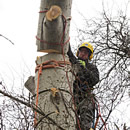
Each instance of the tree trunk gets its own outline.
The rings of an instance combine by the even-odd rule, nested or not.
[[[37,46],[37,50],[41,52],[48,52],[48,53],[52,52],[63,53],[62,47],[61,45],[65,44],[64,47],[64,51],[66,54],[67,50],[67,44],[69,41],[69,30],[71,15],[71,8],[72,0],[41,0],[41,4],[40,11],[38,28],[37,37],[36,35],[37,40],[36,42]]]
[[[46,114],[53,113],[48,116],[54,121],[52,121],[47,118],[45,118],[42,116],[41,115],[37,116],[37,124],[40,120],[39,126],[38,124],[37,129],[42,130],[53,130],[62,129],[62,128],[66,130],[75,130],[75,116],[73,110],[73,106],[72,97],[70,91],[70,86],[72,87],[73,79],[71,72],[65,68],[63,67],[58,67],[60,68],[56,68],[44,69],[42,71],[42,75],[40,75],[39,84],[39,90],[38,107]],[[63,61],[63,57],[62,54],[57,54],[51,53],[39,58],[37,62],[40,64],[44,62],[45,61],[53,59],[61,61]],[[38,77],[38,70],[36,73],[35,80],[36,85],[37,87]],[[65,71],[69,71],[66,73],[68,73],[69,83],[68,82]],[[68,65],[67,65],[69,69],[72,66]],[[57,91],[52,91],[55,89]],[[66,57],[66,61],[68,60]]]
[[[47,52],[48,54],[37,59],[36,64],[37,62],[37,66],[35,78],[35,91],[36,95],[35,97],[36,103],[36,107],[46,114],[45,115],[45,116],[35,113],[35,125],[37,130],[56,130],[60,129],[65,130],[75,130],[75,116],[73,108],[72,95],[72,90],[73,78],[72,73],[68,70],[72,67],[69,63],[68,57],[66,56],[67,50],[68,52],[69,34],[70,18],[71,12],[71,8],[72,0],[41,0],[41,5],[40,10],[39,21],[37,37],[37,50],[41,52]],[[40,67],[42,67],[42,74],[40,74],[40,79],[39,77]]]

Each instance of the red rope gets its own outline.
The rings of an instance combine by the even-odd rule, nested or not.
[[[100,117],[102,121],[104,126],[104,130],[107,130],[105,121],[103,119],[101,115],[100,106],[98,102],[98,108],[99,112],[98,117],[95,124],[95,130],[99,120],[99,116]]]
[[[47,10],[43,10],[45,11],[39,11],[39,13],[45,13],[49,11]]]
[[[70,92],[72,96],[72,100],[74,107],[75,113],[76,111],[76,107],[73,94],[70,83],[67,71],[66,72],[66,76],[70,90]],[[63,41],[64,37],[67,24],[67,21],[64,15],[62,15],[65,21],[65,25],[63,33],[61,40],[61,43]],[[62,44],[60,44],[62,48],[62,53],[64,61],[65,62],[64,49]],[[80,130],[81,130],[80,123],[78,118],[76,114],[76,116],[79,129]]]
[[[64,46],[66,44],[70,41],[70,36],[69,38],[66,42],[62,43],[50,43],[44,40],[42,40],[36,36],[36,39],[43,43],[48,44],[50,44],[53,45],[51,44],[56,45],[63,45]]]
[[[70,85],[70,81],[69,81],[68,73],[66,72],[66,76],[70,90],[70,92],[72,96],[72,101],[74,106],[74,109],[76,113],[76,105],[75,105],[74,97],[72,92],[71,85]],[[77,123],[78,123],[79,130],[81,130],[80,123],[78,118],[77,115],[76,115]],[[77,113],[76,114],[77,114]]]
[[[61,45],[62,49],[62,53],[64,61],[64,64],[66,64],[64,53],[64,48],[62,47],[70,41],[70,36],[69,39],[67,41],[63,42],[65,34],[67,23],[67,21],[64,15],[61,16],[64,18],[65,23],[62,38],[61,36],[61,40],[60,43],[50,43],[44,40],[42,40],[36,36],[36,39],[43,43],[47,44],[60,45]],[[70,90],[71,96],[72,94],[72,99],[75,111],[76,111],[76,105],[75,104],[73,95],[70,83],[67,71],[66,73],[66,76]],[[79,119],[77,117],[77,119],[79,130],[81,130]],[[41,11],[38,13],[45,13],[48,11],[46,10],[45,11]]]
[[[42,69],[54,68],[59,67],[63,67],[66,65],[64,64],[69,64],[70,66],[70,62],[65,61],[67,62],[65,62],[63,61],[49,60],[45,62],[44,62],[41,64],[36,66],[35,72],[39,71],[38,72],[37,87],[36,102],[36,109],[38,105],[39,90],[39,84],[40,76],[42,73]],[[37,114],[36,110],[35,112],[34,119],[34,124],[36,127],[37,122],[36,118]]]
[[[64,27],[65,25],[64,29],[63,34],[61,38],[61,42],[59,43],[62,43],[63,39],[64,39],[66,27],[67,25],[67,21],[64,15],[61,16],[63,17],[65,21],[65,23]]]
[[[39,82],[40,76],[42,73],[42,65],[40,65],[40,67],[38,71],[38,75],[37,84],[37,89],[36,102],[36,109],[38,105],[39,90]],[[35,126],[37,122],[36,118],[37,114],[37,113],[35,110],[34,124]]]
[[[63,43],[62,42],[64,38],[65,34],[66,27],[67,25],[67,21],[64,15],[61,16],[63,17],[65,21],[65,26],[64,24],[65,27],[64,28],[63,35],[62,35],[60,43],[50,43],[44,40],[41,40],[40,37],[39,39],[37,35],[36,38],[36,39],[43,43],[47,44],[60,45],[64,46],[66,44],[70,41],[70,36],[68,40]],[[49,11],[47,10],[43,10],[45,11],[41,11],[38,13],[45,13]]]

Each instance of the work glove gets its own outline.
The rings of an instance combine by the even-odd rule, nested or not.
[[[81,66],[84,68],[86,68],[86,62],[82,60],[78,60],[78,62],[80,65]]]

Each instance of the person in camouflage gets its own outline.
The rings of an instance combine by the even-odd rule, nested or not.
[[[69,44],[69,49],[67,54],[71,63],[73,68],[73,65],[77,65],[78,67],[76,74],[76,76],[75,80],[73,84],[73,91],[74,101],[77,109],[77,113],[80,124],[80,126],[81,130],[89,130],[94,126],[95,110],[95,97],[93,93],[92,94],[93,86],[95,86],[99,81],[99,72],[96,66],[92,63],[90,63],[90,61],[93,57],[93,47],[90,43],[86,42],[82,44],[81,44],[77,51],[77,55],[76,53],[77,59],[74,55],[71,50],[71,48]],[[77,129],[79,129],[79,126],[77,126]]]

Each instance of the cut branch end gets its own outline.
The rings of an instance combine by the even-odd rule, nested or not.
[[[46,16],[47,20],[51,21],[57,18],[61,15],[62,12],[60,7],[56,5],[52,5],[54,6],[51,6],[50,10],[46,13]]]

